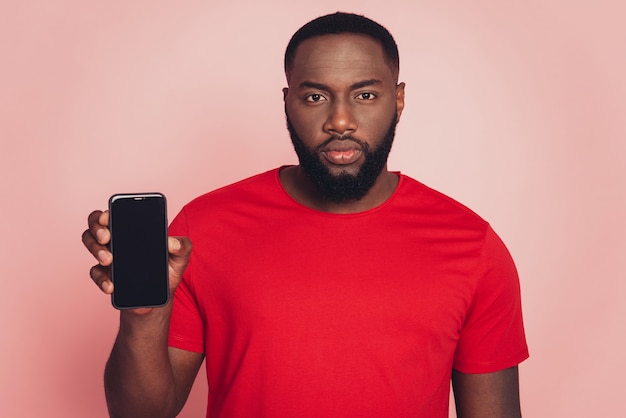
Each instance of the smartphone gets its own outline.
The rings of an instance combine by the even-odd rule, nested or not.
[[[127,309],[143,307],[156,307],[165,305],[168,301],[169,295],[166,198],[162,193],[142,193],[138,194],[115,194],[109,198],[109,227],[111,235],[110,248],[113,258],[111,269],[111,278],[113,282],[112,305],[118,309]]]

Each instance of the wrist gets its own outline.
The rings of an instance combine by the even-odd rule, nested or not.
[[[120,311],[120,325],[119,332],[120,336],[136,339],[144,339],[152,341],[156,341],[161,339],[166,340],[169,328],[169,324],[171,313],[171,302],[163,307],[155,308],[143,308],[123,310]]]

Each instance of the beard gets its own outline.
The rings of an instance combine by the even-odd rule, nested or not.
[[[299,163],[316,188],[323,197],[335,203],[344,203],[350,201],[357,201],[363,198],[373,186],[386,165],[395,135],[395,131],[397,123],[397,112],[382,139],[374,149],[370,149],[369,144],[350,136],[333,136],[320,145],[313,151],[308,149],[296,131],[287,114],[287,126]],[[334,140],[350,140],[360,144],[365,160],[356,175],[345,172],[335,175],[331,173],[329,169],[322,161],[318,151]]]

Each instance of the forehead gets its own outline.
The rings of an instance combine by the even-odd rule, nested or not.
[[[382,46],[377,40],[365,35],[346,33],[348,34],[324,35],[305,40],[297,47],[290,73],[291,81],[300,80],[309,80],[320,81],[325,78],[339,79],[343,78],[382,79],[393,78],[393,72],[386,60]]]

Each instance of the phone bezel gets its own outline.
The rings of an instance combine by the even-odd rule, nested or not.
[[[109,228],[111,235],[111,239],[109,245],[109,249],[114,256],[115,248],[115,227],[115,217],[118,209],[115,209],[115,203],[120,200],[125,200],[138,201],[148,199],[157,199],[162,202],[163,216],[163,238],[164,264],[161,276],[161,282],[159,286],[164,286],[159,290],[163,300],[146,303],[121,303],[123,298],[117,296],[115,289],[115,255],[110,269],[111,275],[111,279],[114,285],[114,289],[111,295],[111,302],[114,308],[121,310],[129,309],[163,307],[169,302],[170,296],[169,288],[168,259],[167,243],[168,231],[167,202],[165,195],[158,192],[151,192],[149,193],[116,193],[109,198]]]

